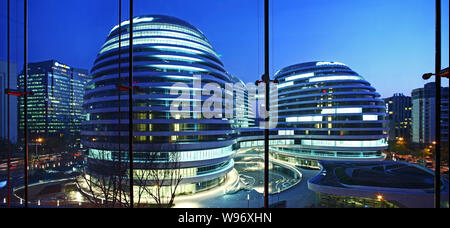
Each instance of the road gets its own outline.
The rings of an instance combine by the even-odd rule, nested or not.
[[[224,194],[208,197],[197,198],[194,200],[186,200],[176,203],[175,207],[182,208],[248,208],[246,207],[255,208],[262,208],[264,205],[263,195],[253,190],[249,192],[242,190],[233,194]],[[315,203],[315,193],[309,190],[307,186],[307,180],[317,175],[319,171],[317,170],[313,170],[298,168],[303,175],[303,178],[301,182],[287,190],[280,193],[271,194],[269,200],[269,204],[271,204],[284,200],[287,202],[286,207],[291,208],[300,208],[309,207]],[[250,200],[247,199],[249,195]]]
[[[248,208],[246,207],[255,208],[262,208],[264,204],[263,194],[259,193],[254,190],[249,191],[241,190],[232,194],[225,194],[222,190],[216,191],[212,194],[199,194],[199,196],[187,197],[180,197],[175,203],[177,208]],[[273,204],[279,201],[286,200],[286,207],[291,208],[298,208],[309,207],[315,203],[315,193],[309,190],[307,186],[307,180],[317,175],[319,171],[301,168],[297,168],[302,174],[302,179],[300,183],[278,194],[278,193],[270,194],[269,203]],[[23,167],[19,167],[12,172],[12,183],[15,187],[23,185]],[[6,195],[6,189],[2,188],[0,191],[1,201]],[[14,196],[12,201],[19,201]]]

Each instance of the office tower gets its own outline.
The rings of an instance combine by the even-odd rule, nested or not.
[[[435,127],[436,123],[435,116],[435,95],[436,93],[434,81],[429,83],[425,84],[423,88],[417,88],[412,91],[412,142],[420,144],[428,144],[432,143],[435,139]],[[448,142],[448,101],[449,91],[448,87],[441,87],[441,142]]]
[[[65,146],[76,148],[80,145],[80,140],[81,124],[86,117],[82,109],[84,90],[89,78],[87,70],[74,68],[54,60],[42,61],[44,62],[29,63],[27,81],[28,91],[33,93],[28,98],[28,116],[29,142],[33,142],[40,138],[44,142],[60,142],[69,143]],[[24,120],[24,100],[21,96],[19,99],[19,138],[23,140]],[[24,91],[24,75],[22,71],[18,78],[18,86],[20,91]],[[57,151],[47,151],[50,152],[59,152]]]
[[[384,156],[381,152],[387,148],[388,130],[387,126],[385,104],[376,91],[364,78],[342,63],[334,62],[307,62],[286,67],[277,72],[275,77],[279,82],[279,95],[278,108],[279,112],[278,135],[272,135],[272,139],[282,139],[292,141],[284,147],[273,148],[273,155],[279,158],[292,161],[300,165],[317,166],[317,160],[383,160]]]
[[[406,96],[402,94],[394,94],[394,96],[386,98],[384,100],[386,104],[387,120],[389,120],[389,140],[397,140],[401,138],[409,142],[411,138],[411,132],[412,116],[411,118],[412,109],[411,96]]]

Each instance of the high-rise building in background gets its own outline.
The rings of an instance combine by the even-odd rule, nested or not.
[[[435,128],[436,124],[435,115],[435,95],[436,93],[434,81],[429,83],[425,84],[423,88],[417,88],[412,91],[412,139],[413,143],[424,144],[431,144],[435,139]],[[448,101],[449,97],[449,87],[442,87],[441,90],[441,129],[441,142],[448,142],[449,133],[448,128],[449,112],[449,105]]]
[[[411,132],[412,116],[411,118],[412,109],[411,96],[406,96],[402,94],[394,94],[394,96],[386,98],[384,100],[386,104],[387,120],[389,120],[389,140],[397,140],[402,138],[410,142],[411,136]]]
[[[233,169],[234,163],[232,156],[235,151],[236,137],[237,127],[246,125],[244,118],[239,120],[222,117],[206,118],[198,111],[191,108],[196,101],[202,104],[208,97],[201,94],[206,83],[215,83],[223,89],[226,83],[242,83],[227,73],[217,54],[203,33],[189,23],[173,17],[158,15],[134,17],[133,50],[134,65],[133,70],[133,84],[140,89],[134,90],[133,103],[133,122],[134,135],[133,148],[136,177],[154,170],[169,169],[163,167],[175,167],[182,174],[182,181],[177,189],[177,194],[189,194],[209,189],[223,183],[227,174]],[[128,56],[129,46],[129,21],[123,21],[121,28],[122,39],[121,56],[121,81],[118,74],[119,42],[119,26],[115,26],[110,32],[91,70],[92,80],[87,87],[84,106],[88,116],[83,131],[83,143],[88,149],[88,172],[93,175],[110,175],[97,167],[117,161],[120,153],[122,163],[127,163],[129,143],[128,139],[129,113],[128,91],[121,91],[120,104],[118,98],[119,92],[118,85],[128,87],[129,74]],[[174,83],[184,83],[191,88],[179,88],[189,94],[184,101],[192,105],[186,115],[172,116],[170,110],[171,103],[179,96],[171,94]],[[201,78],[200,88],[194,88],[194,84]],[[166,195],[170,186],[162,188]],[[156,159],[161,166],[152,166]],[[121,108],[120,116],[118,111],[119,104]]]
[[[8,81],[7,62],[3,61],[0,61],[0,127],[0,138],[8,138],[8,132],[7,125],[8,127],[7,116],[7,103],[8,95],[4,92],[8,87]],[[17,96],[10,96],[10,134],[12,143],[17,141]],[[17,89],[17,65],[14,63],[10,63],[10,82],[9,89]]]
[[[279,118],[277,132],[270,139],[287,140],[285,145],[271,148],[273,153],[277,158],[287,160],[302,165],[317,166],[317,160],[383,160],[385,155],[381,152],[387,148],[388,130],[386,116],[386,105],[374,88],[364,78],[342,63],[334,62],[309,62],[286,67],[276,73],[275,78],[279,81],[278,102],[278,114]]]
[[[83,112],[83,97],[86,84],[89,80],[88,71],[83,69],[74,68],[54,60],[39,62],[29,63],[27,81],[28,91],[33,93],[28,98],[28,115],[29,143],[41,137],[43,142],[64,143],[70,143],[65,145],[75,148],[80,145],[80,139],[81,125],[86,116]],[[19,119],[19,139],[23,140],[24,120],[24,99],[20,96],[19,101],[18,115]],[[19,90],[24,91],[24,77],[23,72],[18,77],[18,84]]]

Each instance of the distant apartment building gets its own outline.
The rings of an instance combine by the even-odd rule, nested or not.
[[[7,116],[8,108],[8,95],[4,92],[8,87],[8,79],[7,62],[3,61],[0,61],[0,127],[0,138],[8,138],[8,120]],[[17,108],[17,97],[11,95],[10,100],[10,135],[12,143],[17,141],[17,116],[16,112]],[[10,63],[10,82],[9,89],[17,89],[16,83],[17,79],[17,65],[14,63]]]
[[[48,139],[53,138],[61,139],[71,137],[78,145],[80,141],[81,124],[86,116],[82,109],[84,90],[89,79],[88,70],[74,68],[66,65],[54,60],[42,61],[44,62],[29,63],[27,81],[28,91],[34,93],[28,97],[28,118],[29,140],[32,141],[38,138]],[[19,121],[19,138],[23,139],[24,121],[24,98],[20,96],[19,101],[18,115]],[[19,90],[24,90],[24,74],[22,71],[17,80],[18,84]]]
[[[402,94],[394,94],[393,96],[384,99],[386,106],[387,118],[389,122],[389,136],[390,140],[396,140],[400,138],[403,138],[410,142],[411,136],[411,131],[412,119],[411,115],[412,111],[412,104],[410,96],[406,96]]]
[[[424,88],[417,88],[412,91],[412,140],[414,143],[429,144],[435,140],[435,128],[436,124],[435,113],[435,85],[434,81],[429,83],[425,84]],[[449,105],[448,101],[449,97],[449,88],[447,87],[441,89],[441,119],[440,123],[441,129],[441,142],[448,142],[448,131]]]

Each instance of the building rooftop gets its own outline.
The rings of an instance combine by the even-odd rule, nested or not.
[[[432,171],[422,167],[413,164],[402,162],[385,161],[379,162],[345,162],[321,161],[320,163],[323,168],[321,174],[310,180],[317,184],[341,187],[364,186],[372,187],[395,188],[418,189],[430,189],[434,188],[434,175]]]
[[[325,161],[320,161],[321,171],[318,175],[308,180],[308,188],[315,192],[350,197],[375,198],[381,196],[388,201],[393,202],[402,207],[433,207],[434,189],[434,172],[427,168],[414,164],[404,162],[384,161],[367,162]],[[448,202],[449,183],[447,178],[441,178],[441,196],[443,201]]]

